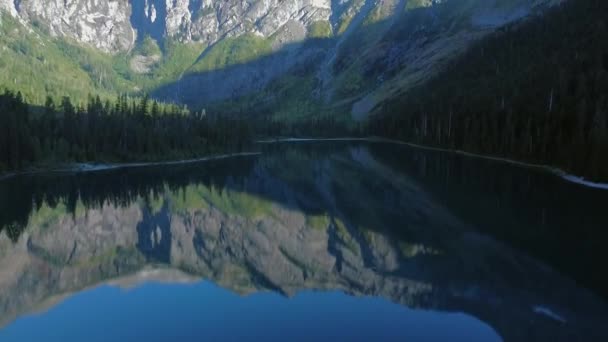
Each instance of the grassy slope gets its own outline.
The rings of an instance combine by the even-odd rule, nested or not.
[[[113,57],[117,74],[126,79],[128,79],[137,87],[133,90],[137,92],[150,92],[158,87],[175,81],[193,65],[204,49],[204,45],[194,43],[188,44],[184,44],[170,40],[166,40],[161,48],[154,42],[152,47],[136,47],[131,54],[123,54]],[[138,74],[132,71],[130,67],[131,59],[136,55],[150,56],[154,54],[160,54],[161,58],[160,62],[148,74]],[[144,39],[144,44],[148,45],[151,43],[146,43]]]
[[[21,91],[31,104],[43,104],[47,95],[54,97],[69,96],[78,102],[86,100],[88,94],[98,94],[103,98],[113,98],[120,93],[127,93],[135,95],[150,91],[158,86],[175,81],[187,69],[194,64],[205,46],[199,44],[184,44],[167,40],[161,48],[152,39],[145,39],[129,53],[110,55],[70,40],[53,38],[37,27],[26,27],[7,14],[0,14],[0,89],[6,88]],[[131,70],[129,64],[134,55],[149,55],[160,54],[161,60],[149,74],[137,74]]]
[[[8,15],[2,13],[0,28],[0,88],[19,89],[29,101],[38,104],[43,103],[47,95],[57,97],[67,95],[76,98],[85,99],[87,95],[94,92],[103,95],[108,95],[113,91],[123,91],[129,88],[128,81],[115,78],[110,57],[98,53],[91,49],[78,47],[67,42],[61,42],[50,38],[36,29],[29,30]]]
[[[191,72],[204,72],[222,69],[230,65],[243,64],[272,53],[271,40],[251,34],[248,34],[234,38],[228,38],[221,40],[206,51],[188,71]]]
[[[413,73],[404,65],[395,66],[390,70],[386,69],[385,60],[392,47],[411,35],[419,26],[425,24],[426,17],[417,8],[428,6],[428,2],[423,1],[415,4],[411,3],[398,18],[391,17],[386,8],[376,7],[363,21],[363,25],[341,43],[332,69],[333,78],[331,85],[332,98],[330,103],[325,103],[323,96],[318,96],[318,64],[328,62],[324,60],[311,61],[308,66],[293,70],[287,75],[279,77],[258,93],[210,106],[215,110],[230,113],[271,113],[276,120],[294,122],[313,117],[332,115],[348,121],[352,103],[363,95],[379,88],[393,87],[394,91],[386,94],[392,94],[429,76],[427,70]],[[265,50],[256,47],[270,43],[258,37],[244,37],[238,39],[232,38],[216,45],[197,64],[193,70],[204,71],[212,70],[254,59],[266,54]],[[352,19],[345,13],[336,28],[337,36],[333,36],[330,22],[314,22],[309,28],[309,37],[333,47],[337,40],[341,40],[341,35],[351,23]],[[457,36],[452,39],[445,40],[446,44],[438,51],[436,60],[440,60],[455,50],[463,49],[462,37]],[[470,11],[466,4],[460,4],[458,10],[453,16],[458,18],[470,16]],[[252,46],[257,48],[248,48],[246,56],[229,60],[226,56],[232,52],[243,53],[241,46]],[[455,29],[463,26],[454,25]],[[435,63],[435,58],[428,60]]]
[[[202,44],[185,44],[168,39],[160,47],[153,39],[145,38],[130,53],[121,53],[113,56],[84,45],[64,39],[54,39],[37,27],[26,27],[7,14],[2,14],[0,22],[0,89],[6,88],[21,91],[29,103],[41,105],[49,95],[57,100],[63,96],[69,96],[77,102],[85,101],[90,94],[98,94],[103,98],[114,98],[118,93],[141,94],[175,81],[185,73],[204,72],[254,60],[272,52],[271,40],[252,35],[224,39],[208,49]],[[137,55],[147,56],[160,55],[161,59],[148,74],[136,74],[130,67],[131,59]],[[313,24],[312,34],[321,37],[331,35],[331,28],[327,22],[318,22]],[[293,78],[288,78],[274,87],[285,88],[284,84],[293,82]],[[310,86],[310,76],[302,86]],[[302,88],[297,81],[292,84],[299,84],[292,92]]]
[[[468,33],[467,23],[461,18],[467,18],[472,14],[465,4],[458,4],[457,8],[446,8],[440,11],[436,11],[437,21],[444,22],[446,27],[451,26],[444,34],[438,29],[420,29],[431,27],[427,11],[421,7],[428,7],[428,0],[408,1],[403,13],[395,14],[399,17],[383,17],[375,10],[370,13],[357,33],[346,39],[339,50],[334,68],[334,101],[339,102],[343,101],[351,103],[365,94],[371,94],[375,98],[381,99],[394,96],[398,93],[428,78],[438,65],[466,47],[467,38],[463,35],[455,34],[461,30]],[[403,51],[399,53],[416,53],[410,57],[412,65],[402,63],[388,62],[391,50],[397,47],[408,46],[412,49],[423,38],[427,40],[418,51]],[[424,36],[416,37],[417,33]]]

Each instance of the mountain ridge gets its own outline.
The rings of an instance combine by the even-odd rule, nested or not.
[[[539,12],[561,0],[522,1],[434,0],[290,0],[228,1],[194,0],[133,2],[124,0],[104,2],[82,0],[43,2],[35,0],[10,1],[0,0],[0,7],[28,31],[44,41],[59,42],[61,51],[66,42],[76,50],[87,50],[82,58],[62,51],[64,59],[89,76],[82,81],[90,84],[85,89],[105,91],[109,93],[151,93],[162,99],[185,104],[197,108],[249,96],[261,97],[272,102],[266,93],[277,93],[270,85],[274,82],[286,83],[295,76],[298,81],[286,85],[286,92],[299,93],[294,101],[310,106],[309,114],[329,104],[344,102],[353,107],[339,110],[352,112],[355,119],[365,116],[384,96],[394,96],[397,89],[407,88],[441,68],[444,59],[449,59],[466,49],[470,42],[505,24]],[[156,54],[143,54],[139,48],[149,37],[159,48]],[[249,64],[251,72],[221,72],[230,66]],[[255,64],[264,56],[276,56],[267,66],[259,68]],[[208,75],[219,71],[224,91],[218,92],[218,81]],[[299,83],[311,83],[310,89],[300,92]],[[20,88],[18,76],[10,87]],[[251,110],[252,105],[245,100],[241,106]],[[95,63],[83,62],[79,59],[97,59]],[[10,78],[0,83],[7,85]]]

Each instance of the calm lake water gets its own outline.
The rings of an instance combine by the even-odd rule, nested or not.
[[[382,143],[344,142],[299,142],[256,146],[262,154],[184,165],[144,167],[75,174],[59,173],[24,176],[0,181],[0,341],[72,341],[259,340],[537,341],[608,341],[608,281],[605,273],[608,247],[608,191],[583,187],[537,170],[458,155]]]

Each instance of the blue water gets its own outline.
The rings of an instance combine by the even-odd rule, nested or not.
[[[586,188],[541,171],[459,155],[386,144],[342,142],[261,145],[262,154],[193,164],[120,169],[80,174],[48,173],[13,178],[0,182],[0,341],[198,341],[203,340],[458,341],[608,341],[608,278],[602,272],[607,256],[608,192]],[[111,285],[133,280],[143,281],[137,287],[126,289]],[[158,281],[196,279],[192,284],[167,284]],[[241,296],[232,289],[247,291],[251,295]],[[42,306],[49,310],[34,314]],[[346,293],[370,296],[355,297]]]
[[[133,289],[123,289],[111,286],[103,286],[76,294],[44,313],[22,317],[0,332],[0,341],[172,341],[177,339],[190,341],[237,340],[275,341],[284,340],[358,340],[375,341],[379,340],[410,341],[500,341],[500,337],[487,325],[472,317],[461,313],[444,313],[412,309],[377,298],[358,298],[339,292],[302,292],[291,298],[268,292],[242,296],[221,288],[208,281],[190,285],[149,283]]]

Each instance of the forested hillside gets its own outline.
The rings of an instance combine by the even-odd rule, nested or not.
[[[160,104],[145,97],[139,100],[131,100],[121,95],[114,103],[101,101],[99,97],[91,97],[86,108],[75,107],[67,96],[57,106],[49,96],[44,108],[31,107],[25,103],[21,94],[6,91],[0,98],[0,172],[8,170],[19,170],[30,167],[54,165],[69,162],[107,162],[159,160],[191,158],[207,154],[239,150],[252,139],[245,122],[208,116],[203,113],[191,113],[178,107]]]
[[[552,165],[594,180],[608,180],[608,2],[601,0],[577,0],[565,2],[542,17],[530,19],[505,27],[477,44],[430,81],[384,104],[377,109],[378,114],[368,123],[372,133],[408,141]]]

